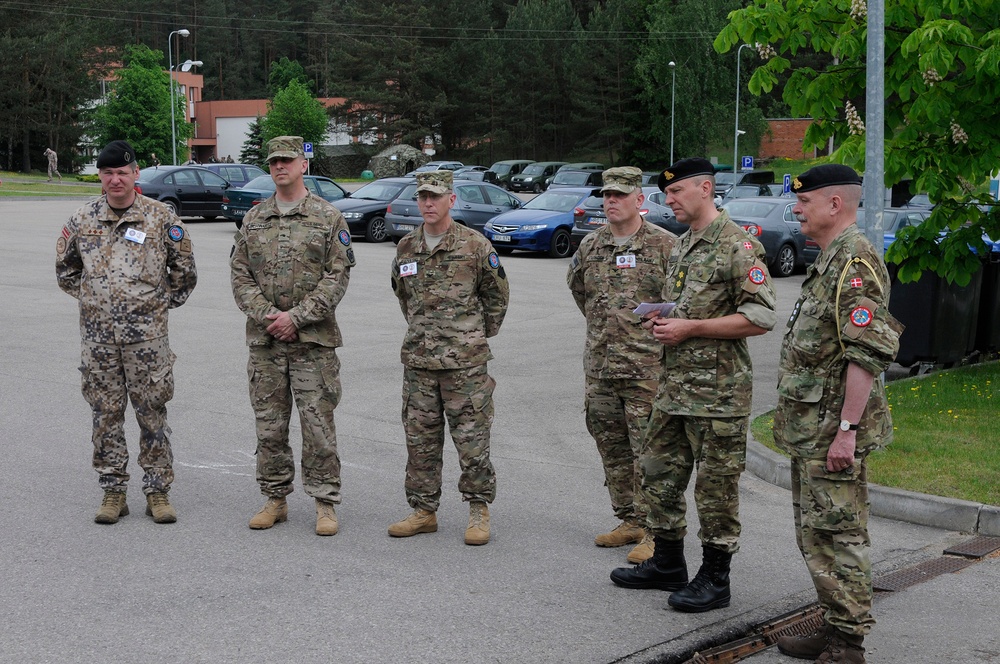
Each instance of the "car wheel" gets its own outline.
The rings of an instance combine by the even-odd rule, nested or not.
[[[774,276],[783,277],[789,277],[793,272],[795,267],[796,255],[794,248],[789,244],[785,244],[780,247],[772,264],[772,270]]]
[[[542,191],[542,187],[540,183],[535,183],[533,187],[533,192],[536,194],[540,194]]]
[[[568,230],[562,228],[555,231],[552,236],[550,241],[549,256],[557,258],[564,258],[569,256],[571,252],[571,236]]]
[[[385,241],[387,238],[385,219],[380,216],[376,216],[369,221],[366,227],[365,234],[366,241],[376,243]]]
[[[174,201],[170,199],[166,199],[160,202],[164,203],[166,205],[171,213],[177,216],[179,216],[178,204]]]

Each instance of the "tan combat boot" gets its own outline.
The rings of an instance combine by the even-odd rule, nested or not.
[[[260,511],[251,518],[248,526],[252,529],[269,529],[277,523],[286,521],[288,511],[286,499],[283,497],[270,497]]]
[[[170,503],[166,492],[154,492],[146,496],[147,502],[146,515],[153,517],[154,522],[159,524],[172,523],[176,522],[177,518],[176,511]]]
[[[778,650],[783,654],[794,658],[814,660],[825,650],[832,632],[832,628],[824,622],[822,625],[810,633],[802,635],[789,635],[779,637],[776,642]]]
[[[105,491],[101,505],[95,517],[95,523],[104,524],[112,524],[117,523],[120,517],[130,514],[126,500],[126,492]]]
[[[595,545],[602,547],[618,547],[633,543],[638,543],[642,541],[646,534],[645,529],[633,521],[625,520],[611,532],[598,535],[595,539]]]
[[[417,508],[411,514],[401,521],[391,524],[388,529],[388,534],[393,537],[408,537],[423,533],[432,533],[437,531],[437,526],[436,513],[428,510]]]
[[[339,528],[337,516],[333,504],[316,499],[316,505],[317,519],[315,531],[317,535],[324,536],[332,536],[338,533]]]
[[[627,554],[627,562],[634,564],[639,564],[652,557],[654,552],[654,540],[652,535],[647,532],[640,542]]]
[[[816,664],[866,664],[865,651],[863,646],[864,636],[849,634],[839,630],[833,629],[826,647],[816,660]]]
[[[483,545],[489,542],[490,536],[490,518],[488,506],[485,502],[476,501],[470,503],[470,514],[468,526],[465,535],[465,544],[474,546]]]

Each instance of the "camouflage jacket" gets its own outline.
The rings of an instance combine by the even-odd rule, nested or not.
[[[669,258],[676,236],[645,221],[625,245],[616,244],[609,225],[597,230],[584,238],[570,265],[567,276],[567,282],[577,305],[586,318],[587,330],[583,367],[587,376],[606,379],[646,379],[659,377],[662,351],[662,345],[653,338],[649,331],[641,327],[642,318],[631,312],[642,302],[658,302],[663,289]]]
[[[88,202],[72,215],[57,241],[56,276],[60,288],[79,300],[81,333],[84,340],[107,345],[132,344],[168,335],[168,309],[180,306],[186,301],[196,285],[197,275],[191,239],[184,224],[163,204],[138,194],[134,203],[120,219],[108,206],[105,195]]]
[[[764,261],[765,253],[761,245],[731,220],[724,210],[696,237],[689,231],[683,234],[674,245],[666,284],[662,295],[663,301],[677,303],[670,317],[698,320],[717,318],[738,313],[743,315],[753,324],[769,330],[775,326],[775,292]],[[676,345],[664,347],[664,369],[655,406],[668,413],[704,417],[736,417],[749,415],[752,393],[752,366],[746,339],[718,339],[695,337]]]
[[[285,214],[280,213],[274,195],[248,212],[238,233],[230,262],[232,288],[237,305],[248,317],[246,328],[247,344],[251,346],[268,346],[274,338],[266,331],[271,322],[264,316],[287,311],[296,327],[299,341],[329,347],[341,347],[342,339],[334,311],[347,290],[350,271],[355,262],[349,229],[341,213],[327,201],[311,193],[302,202]]]
[[[862,454],[892,442],[892,425],[883,383],[879,376],[894,358],[898,349],[902,327],[889,313],[889,275],[878,253],[857,226],[852,225],[835,238],[809,269],[799,298],[788,321],[781,350],[778,391],[779,399],[774,428],[776,442],[789,452],[807,458],[824,458],[837,432],[845,396],[847,364],[853,362],[877,376],[856,436],[858,453]]]
[[[486,339],[497,334],[505,317],[509,300],[509,287],[504,270],[490,242],[479,233],[453,222],[439,244],[430,252],[425,246],[423,225],[399,241],[396,257],[392,263],[391,284],[408,325],[401,351],[401,362],[408,367],[432,370],[466,368],[482,364],[493,358]]]

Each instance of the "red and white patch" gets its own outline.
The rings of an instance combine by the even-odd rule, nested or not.
[[[860,278],[852,278],[850,281],[850,286],[853,288],[858,288],[862,287],[863,283],[862,279]]]
[[[749,250],[753,250],[753,246],[751,242],[747,241],[743,243],[743,245],[745,249]]]
[[[62,237],[68,240],[70,237],[70,232],[69,232],[67,227],[64,226],[62,230]]]
[[[749,281],[755,285],[759,285],[764,283],[766,279],[766,276],[763,270],[759,267],[754,266],[749,272],[748,277]]]
[[[850,318],[852,324],[857,327],[867,327],[872,322],[873,316],[871,310],[865,307],[860,307],[860,306],[851,311]]]

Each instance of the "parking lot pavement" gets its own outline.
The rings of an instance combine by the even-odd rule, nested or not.
[[[385,527],[408,512],[402,489],[406,453],[400,420],[402,371],[398,352],[405,326],[388,281],[393,244],[356,244],[358,265],[338,314],[346,344],[340,353],[344,397],[336,413],[343,472],[341,531],[335,538],[315,537],[312,504],[299,487],[290,497],[290,520],[267,531],[250,531],[245,524],[262,502],[254,480],[254,426],[248,399],[243,319],[230,294],[228,261],[233,235],[230,222],[190,223],[200,282],[186,305],[170,313],[171,346],[177,355],[175,397],[169,408],[177,478],[171,494],[180,521],[164,527],[143,516],[139,473],[132,473],[131,514],[114,526],[96,526],[92,520],[101,496],[90,463],[89,410],[80,394],[78,313],[75,301],[57,288],[53,274],[55,242],[64,221],[81,201],[4,201],[0,205],[0,288],[3,300],[0,428],[5,458],[0,468],[0,555],[5,573],[0,600],[9,609],[0,641],[0,661],[318,662],[412,662],[609,663],[800,595],[811,586],[794,544],[787,492],[746,474],[741,482],[744,538],[733,568],[733,606],[701,615],[664,612],[665,593],[617,589],[607,578],[611,569],[624,563],[625,549],[597,549],[592,537],[615,526],[598,457],[582,416],[584,323],[564,283],[568,261],[529,255],[502,259],[511,283],[511,309],[494,347],[490,370],[498,382],[492,452],[498,475],[498,497],[492,508],[493,541],[481,548],[461,543],[468,512],[457,494],[457,456],[447,443],[439,532],[401,540],[387,537]],[[875,557],[884,567],[954,539],[945,531],[874,518]],[[758,374],[755,413],[772,403],[779,332],[751,341]],[[789,313],[802,277],[779,280],[780,321]],[[687,555],[697,564],[696,521],[692,519]],[[126,433],[135,452],[136,429],[130,410]],[[881,662],[942,661],[880,657]],[[300,428],[293,417],[292,438],[296,451]]]

